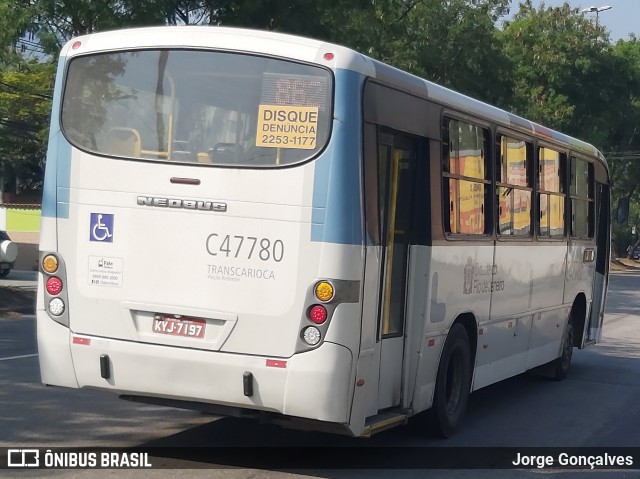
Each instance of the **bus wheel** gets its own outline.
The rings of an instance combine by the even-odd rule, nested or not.
[[[438,369],[431,416],[431,420],[434,431],[440,436],[447,438],[453,435],[465,412],[470,393],[471,381],[471,355],[468,335],[464,327],[460,324],[454,324],[450,331],[445,343]]]
[[[5,270],[0,270],[0,278],[1,278],[7,277],[11,270],[9,269],[3,269]]]
[[[574,339],[574,329],[573,324],[570,318],[567,324],[563,338],[561,355],[551,363],[551,374],[553,379],[560,381],[566,378],[571,364]]]

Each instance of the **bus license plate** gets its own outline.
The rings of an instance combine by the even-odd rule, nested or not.
[[[155,315],[153,321],[153,332],[170,335],[193,338],[204,338],[206,323],[204,319],[192,318],[174,315]]]

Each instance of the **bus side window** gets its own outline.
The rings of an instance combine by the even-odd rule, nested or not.
[[[571,156],[570,185],[571,221],[571,236],[575,238],[593,238],[595,229],[594,212],[594,189],[593,185],[594,173],[594,168],[592,163]]]
[[[542,237],[561,237],[565,235],[565,198],[566,188],[564,182],[564,169],[566,162],[566,157],[563,153],[544,147],[538,147],[538,180],[537,185],[539,226],[538,235]]]
[[[492,203],[488,194],[491,183],[488,165],[488,131],[484,128],[462,121],[446,118],[444,126],[445,143],[443,145],[443,198],[445,225],[446,232],[450,234],[482,235],[491,233],[491,226],[488,219],[491,215],[485,206]]]
[[[531,225],[532,193],[531,168],[533,149],[531,143],[503,135],[497,135],[496,161],[497,173],[496,177],[497,185],[497,202],[498,234],[504,237],[526,237],[531,235],[532,231]]]

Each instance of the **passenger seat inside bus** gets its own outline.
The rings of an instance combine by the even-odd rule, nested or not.
[[[113,155],[139,158],[141,154],[141,138],[139,132],[132,128],[119,127],[110,129],[105,136],[105,152]]]
[[[234,143],[217,143],[214,147],[208,150],[208,155],[211,161],[215,164],[232,164],[236,163],[242,159],[244,155],[243,149],[241,145]]]

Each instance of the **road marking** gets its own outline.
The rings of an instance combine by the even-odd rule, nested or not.
[[[0,357],[0,361],[4,361],[18,359],[34,357],[38,356],[38,354],[28,354],[30,355],[25,355],[9,357],[1,358]]]

